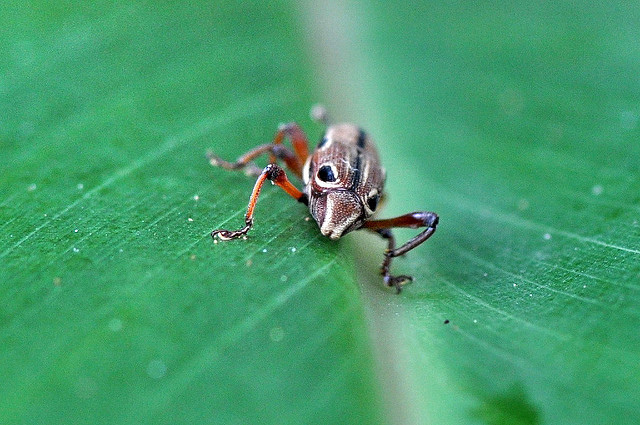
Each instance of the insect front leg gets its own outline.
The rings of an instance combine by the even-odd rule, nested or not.
[[[394,218],[381,220],[371,220],[364,223],[363,228],[375,231],[388,241],[388,247],[384,253],[385,257],[381,269],[384,281],[387,286],[394,286],[399,294],[403,285],[412,281],[414,277],[405,275],[393,276],[390,273],[390,266],[393,258],[404,254],[421,244],[434,234],[439,220],[438,214],[431,212],[415,212]],[[415,228],[426,227],[426,229],[414,237],[398,248],[395,248],[395,239],[391,231],[394,227]]]
[[[222,229],[214,230],[210,235],[215,238],[217,236],[222,240],[229,240],[238,238],[246,235],[253,225],[253,221],[254,211],[260,192],[265,181],[269,180],[274,184],[280,187],[291,196],[298,201],[306,204],[308,203],[307,196],[295,187],[288,179],[286,173],[281,167],[276,164],[269,164],[263,170],[259,176],[254,186],[249,202],[247,211],[245,215],[245,225],[243,228],[233,231]]]

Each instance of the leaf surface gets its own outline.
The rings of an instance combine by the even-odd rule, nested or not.
[[[324,65],[330,107],[367,128],[380,145],[388,176],[389,201],[383,217],[424,209],[438,212],[442,220],[433,238],[394,263],[393,270],[417,278],[398,298],[380,290],[375,272],[383,244],[365,234],[352,243],[360,265],[360,280],[390,416],[395,423],[579,424],[590,423],[638,423],[640,408],[640,307],[640,157],[638,51],[634,38],[639,8],[620,3],[559,5],[518,2],[504,6],[488,4],[410,3],[387,6],[350,2],[309,13]],[[397,231],[401,242],[416,232]],[[337,41],[333,34],[349,35]]]
[[[124,6],[106,2],[57,4],[38,2],[32,5],[15,4],[2,15],[2,121],[0,129],[0,295],[3,300],[0,321],[0,423],[346,423],[350,415],[365,424],[380,421],[372,359],[351,262],[338,245],[323,240],[305,208],[274,188],[266,187],[257,209],[256,226],[247,240],[215,244],[208,234],[215,228],[240,226],[254,179],[210,167],[204,153],[210,148],[229,160],[272,138],[279,122],[293,119],[318,132],[306,116],[314,97],[308,65],[299,60],[304,54],[288,3],[272,2],[250,6],[242,2],[213,5],[209,2],[171,3],[129,2]]]

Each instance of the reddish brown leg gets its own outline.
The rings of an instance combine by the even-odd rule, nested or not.
[[[231,170],[245,169],[248,175],[252,175],[257,177],[261,174],[261,170],[252,161],[263,153],[270,153],[270,163],[276,163],[278,159],[283,160],[288,168],[297,176],[301,177],[302,168],[306,159],[309,155],[307,137],[297,124],[293,123],[289,123],[281,126],[276,134],[272,143],[260,145],[241,156],[234,162],[230,162],[223,160],[211,152],[207,152],[207,156],[211,165],[220,167]],[[294,150],[293,152],[282,144],[286,137],[290,138]]]
[[[252,162],[256,158],[262,154],[272,152],[276,146],[271,143],[260,145],[241,156],[234,162],[229,162],[222,159],[209,150],[206,154],[210,164],[213,166],[221,167],[228,170],[239,170],[243,169],[247,175],[257,177],[262,173],[262,169]],[[285,147],[279,144],[278,153],[278,157],[283,160],[287,164],[296,160],[293,153]]]
[[[254,211],[260,192],[265,181],[269,180],[274,184],[282,188],[291,196],[300,202],[308,204],[307,196],[295,187],[288,179],[284,170],[276,164],[268,164],[261,173],[256,182],[249,201],[247,212],[245,215],[245,226],[239,230],[231,231],[222,229],[214,230],[210,235],[215,238],[217,236],[222,240],[229,240],[241,237],[247,234],[253,224],[253,219]]]
[[[308,141],[306,134],[303,131],[296,123],[288,123],[280,126],[274,138],[273,145],[281,145],[285,137],[289,137],[293,147],[297,161],[296,165],[287,163],[287,166],[293,171],[296,176],[301,177],[304,163],[309,156]],[[275,162],[275,158],[278,156],[276,152],[272,152],[271,158],[270,162]]]
[[[397,293],[401,292],[402,285],[410,282],[414,279],[408,275],[392,276],[390,273],[390,266],[393,258],[404,254],[413,249],[428,239],[435,232],[439,219],[438,215],[432,212],[415,212],[394,218],[381,220],[371,220],[364,223],[363,228],[375,231],[388,241],[388,247],[384,253],[385,258],[382,265],[381,270],[385,284],[396,288]],[[423,227],[427,228],[398,248],[395,248],[395,239],[390,229],[395,227],[416,228]]]

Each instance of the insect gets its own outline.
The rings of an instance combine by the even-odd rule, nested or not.
[[[260,145],[241,156],[234,162],[227,162],[210,152],[206,154],[211,165],[230,170],[244,169],[247,174],[258,177],[250,197],[244,227],[237,230],[215,229],[210,236],[227,241],[245,236],[254,224],[254,212],[259,195],[264,183],[268,180],[279,187],[296,200],[308,206],[323,235],[335,240],[354,230],[366,229],[377,233],[388,242],[381,268],[384,283],[400,293],[404,284],[411,282],[413,278],[407,275],[394,276],[389,273],[392,259],[404,254],[426,241],[435,232],[439,219],[437,213],[424,211],[414,212],[388,219],[371,219],[381,203],[386,174],[373,141],[364,130],[354,124],[341,124],[329,125],[325,109],[316,105],[312,110],[313,119],[324,122],[327,127],[314,151],[310,154],[307,136],[296,123],[280,125],[272,142]],[[392,228],[427,228],[396,249]],[[305,184],[302,192],[290,182],[284,169],[278,165],[278,161],[284,162],[285,166]],[[269,163],[263,170],[251,161],[263,154],[269,154]],[[283,144],[286,138],[291,141],[292,150]]]

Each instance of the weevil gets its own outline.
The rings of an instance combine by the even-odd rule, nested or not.
[[[244,227],[233,231],[221,229],[214,230],[210,235],[224,241],[244,237],[254,224],[254,211],[262,187],[267,180],[283,189],[291,197],[307,206],[323,235],[335,240],[355,230],[366,229],[377,233],[388,242],[381,268],[384,283],[400,293],[404,284],[412,281],[414,277],[406,275],[390,275],[391,260],[408,252],[424,242],[434,234],[439,218],[435,212],[419,211],[387,219],[372,219],[383,199],[386,174],[373,141],[363,129],[353,124],[329,124],[324,108],[317,106],[312,109],[312,116],[326,125],[326,129],[313,152],[309,153],[309,143],[306,135],[296,123],[283,124],[278,129],[272,142],[260,145],[241,156],[234,162],[228,162],[207,151],[207,156],[211,165],[230,170],[244,170],[247,174],[258,178],[249,199]],[[396,248],[392,228],[423,228],[427,228],[401,246]],[[278,160],[295,175],[302,180],[304,187],[302,191],[292,184]],[[269,163],[263,170],[256,166],[253,160],[264,154],[269,154]],[[292,150],[283,144],[287,138],[291,142]]]

